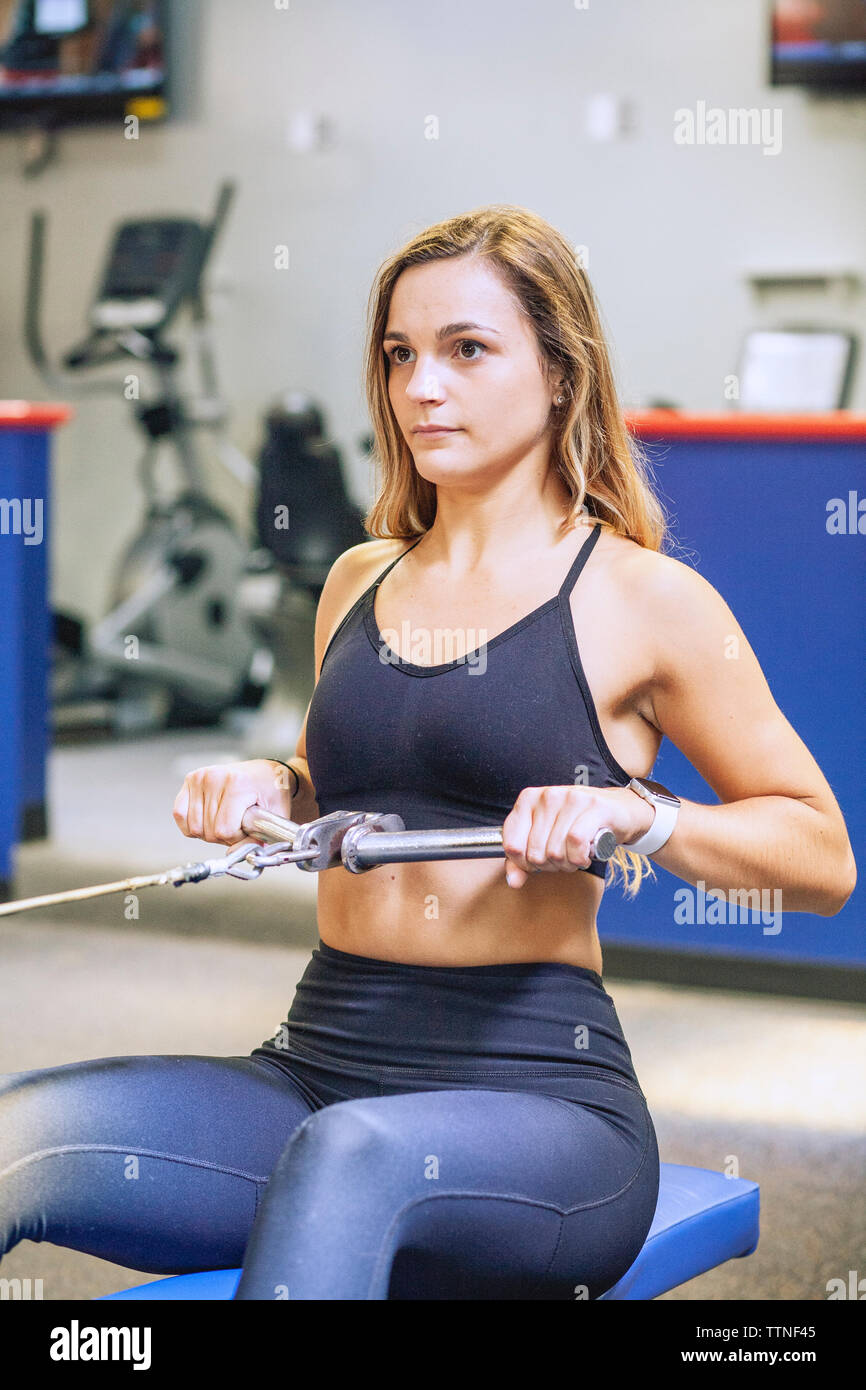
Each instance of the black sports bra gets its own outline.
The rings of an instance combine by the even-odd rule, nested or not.
[[[582,545],[558,594],[501,633],[459,659],[418,665],[393,653],[377,626],[373,605],[379,584],[407,551],[398,556],[353,605],[330,640],[309,710],[306,734],[307,758],[321,816],[338,809],[398,813],[408,829],[503,824],[524,786],[581,784],[604,787],[626,786],[631,777],[614,758],[603,737],[578,650],[569,601],[570,594],[597,541],[601,528],[598,524]],[[605,877],[606,863],[594,860],[587,871]]]

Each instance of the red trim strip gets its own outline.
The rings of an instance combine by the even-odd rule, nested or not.
[[[696,415],[662,410],[631,411],[625,414],[626,423],[631,432],[641,439],[769,439],[786,440],[809,439],[866,439],[866,415],[857,415],[847,411],[795,415],[773,414],[732,414]]]
[[[65,404],[7,400],[0,400],[0,429],[45,429],[63,425],[73,418],[74,413],[71,407]]]

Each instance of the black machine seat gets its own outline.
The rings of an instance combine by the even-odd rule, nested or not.
[[[318,599],[332,564],[344,550],[369,539],[363,524],[363,512],[347,494],[340,455],[334,444],[322,437],[324,425],[320,411],[306,398],[292,393],[272,408],[266,417],[266,435],[259,457],[260,472],[255,521],[260,544],[270,552],[288,578]]]

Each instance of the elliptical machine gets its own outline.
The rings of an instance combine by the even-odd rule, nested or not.
[[[242,582],[250,550],[230,516],[209,497],[195,434],[202,429],[212,432],[222,461],[248,489],[256,472],[225,437],[226,407],[219,397],[202,281],[205,268],[235,193],[228,181],[220,189],[213,216],[206,222],[183,217],[127,220],[116,227],[89,317],[89,335],[63,356],[61,369],[50,362],[40,332],[47,216],[39,211],[32,217],[25,315],[25,340],[32,361],[50,388],[65,395],[122,394],[133,400],[135,419],[146,440],[140,470],[147,507],[142,528],[123,556],[112,585],[110,612],[89,629],[74,615],[56,613],[52,695],[56,728],[69,727],[83,707],[91,724],[95,700],[101,706],[102,720],[119,732],[216,723],[227,709],[242,705],[255,708],[265,696],[273,666],[272,654],[242,602]],[[184,399],[178,386],[182,355],[163,336],[182,307],[191,310],[203,395]],[[167,501],[158,497],[154,477],[159,447],[172,446],[181,480],[178,494]],[[121,361],[131,369],[127,376],[82,383],[75,374]],[[156,379],[156,394],[143,401],[137,388],[141,368]]]

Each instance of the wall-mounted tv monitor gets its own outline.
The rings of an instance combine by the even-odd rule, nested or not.
[[[132,113],[143,119],[158,119],[166,114],[166,0],[0,0],[0,127],[41,125],[50,128],[85,122],[111,121]]]
[[[772,0],[772,52],[770,80],[772,85],[800,85],[822,90],[866,94],[866,0]]]

